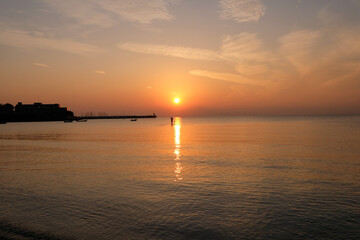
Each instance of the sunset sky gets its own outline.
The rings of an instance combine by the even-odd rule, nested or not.
[[[0,0],[0,103],[34,102],[59,103],[78,114],[92,111],[113,114],[146,114],[154,112],[161,116],[234,115],[323,114],[360,114],[360,0],[100,0]],[[179,104],[174,104],[175,97],[180,99]]]

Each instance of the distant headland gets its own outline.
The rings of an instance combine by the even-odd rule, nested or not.
[[[67,107],[62,107],[58,104],[44,104],[39,102],[32,104],[23,104],[22,102],[18,102],[18,103],[15,107],[11,104],[7,103],[3,105],[0,103],[0,123],[4,124],[8,122],[34,122],[57,121],[71,122],[74,121],[85,121],[89,119],[125,119],[150,118],[156,118],[155,112],[151,115],[138,115],[116,116],[74,116],[73,112],[68,110]]]

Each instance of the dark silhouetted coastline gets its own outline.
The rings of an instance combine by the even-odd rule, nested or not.
[[[106,116],[74,116],[73,112],[68,110],[66,107],[62,107],[58,104],[45,104],[41,103],[27,104],[23,104],[22,102],[18,102],[18,103],[15,107],[11,104],[7,103],[3,105],[0,104],[0,123],[4,124],[8,122],[35,122],[58,121],[70,122],[75,121],[83,121],[93,119],[126,119],[149,118],[156,118],[156,114],[154,113],[151,115],[128,115]]]

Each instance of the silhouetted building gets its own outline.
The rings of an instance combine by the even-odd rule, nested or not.
[[[10,112],[14,111],[14,106],[8,103],[7,103],[4,105],[0,104],[0,113],[3,112]]]
[[[47,113],[54,112],[66,112],[68,108],[64,107],[60,107],[60,105],[58,104],[44,104],[40,103],[28,104],[22,104],[22,102],[18,102],[18,103],[15,107],[15,111],[18,112],[24,112],[22,113],[31,112],[49,112]]]
[[[72,111],[68,111],[66,107],[62,107],[58,104],[44,104],[40,103],[28,104],[23,104],[20,101],[15,107],[15,111],[13,105],[10,104],[0,105],[0,122],[20,122],[43,121],[61,121],[70,120],[74,119],[74,115]]]

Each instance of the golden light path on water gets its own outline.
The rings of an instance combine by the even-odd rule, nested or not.
[[[180,156],[181,156],[180,151],[181,146],[180,143],[180,133],[181,125],[180,118],[175,118],[174,125],[174,140],[175,146],[174,153],[175,159],[174,157],[175,163],[175,177],[176,177],[175,181],[179,181],[182,180],[181,174],[182,168]]]

